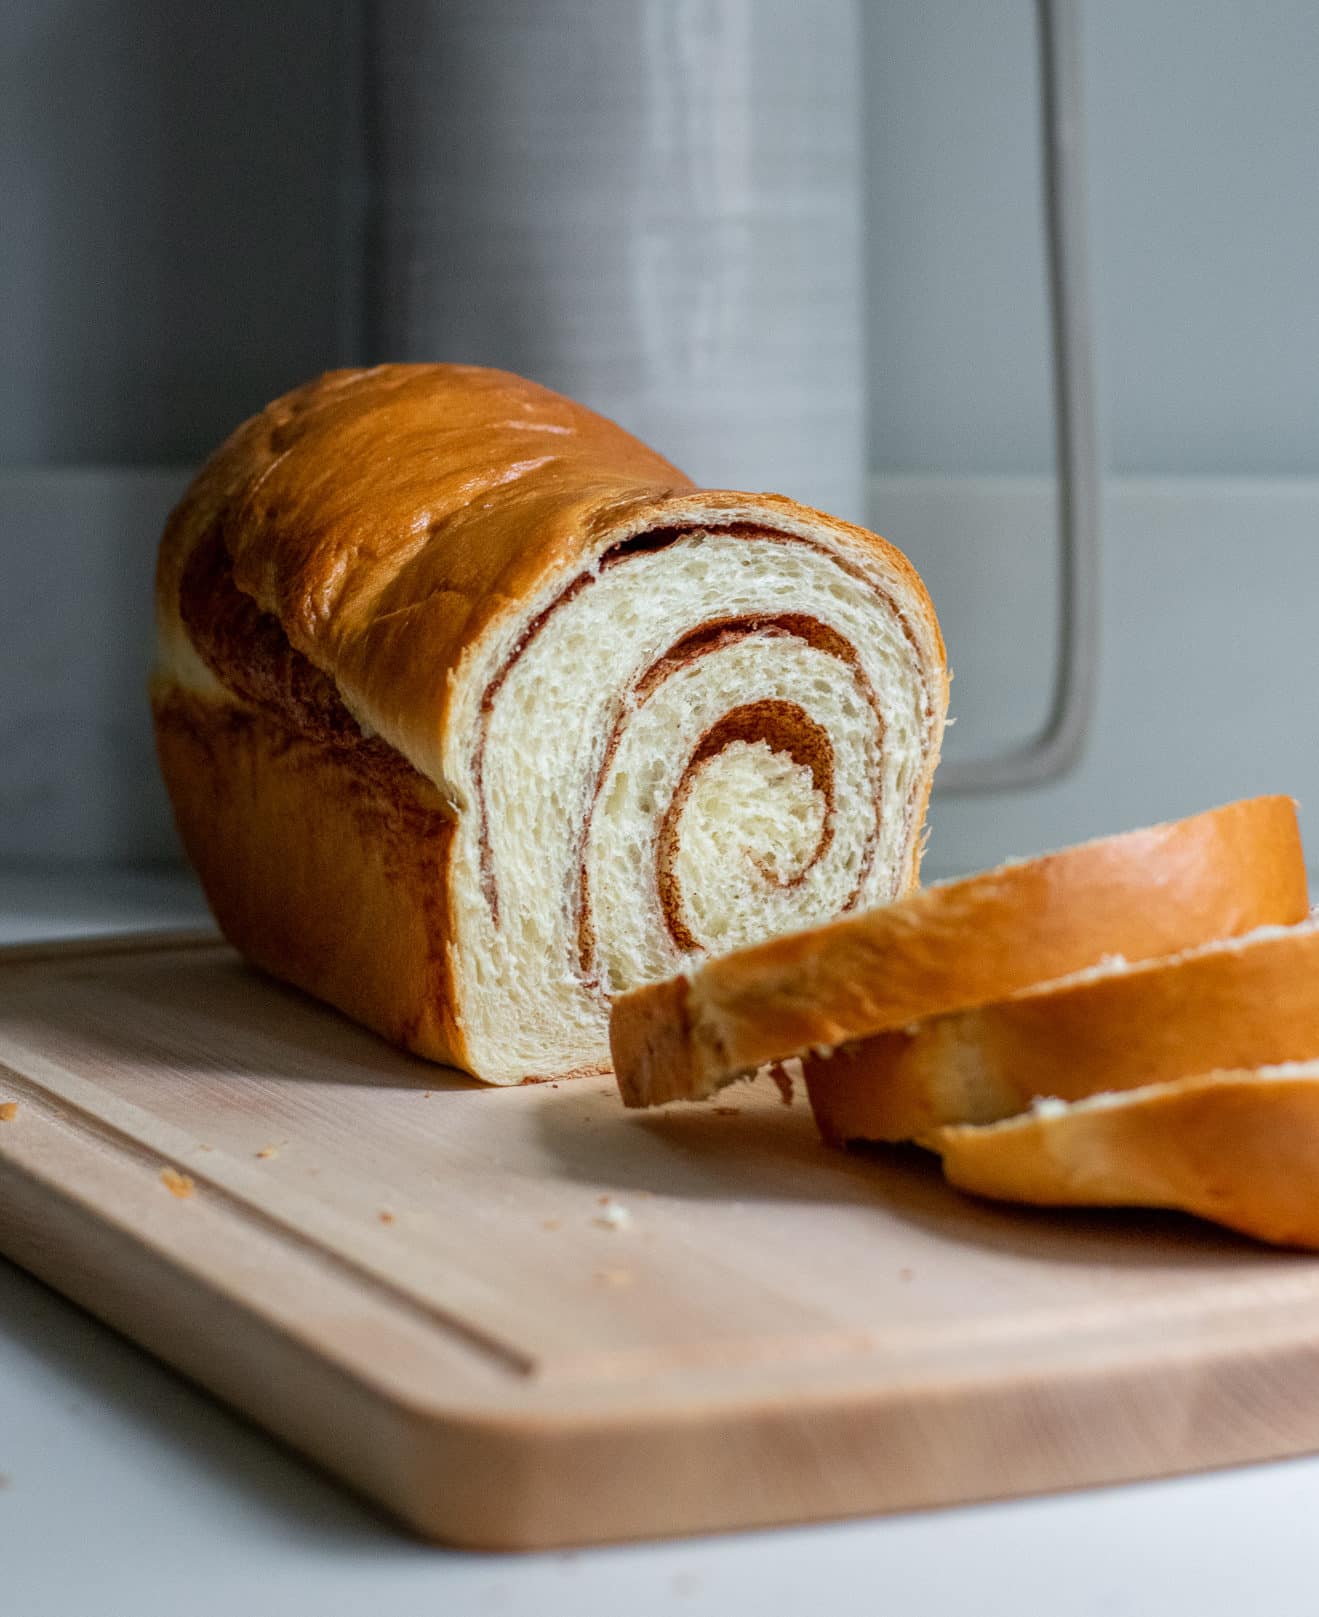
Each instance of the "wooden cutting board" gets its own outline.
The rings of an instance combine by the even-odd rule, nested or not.
[[[1319,1448],[1319,1259],[1264,1250],[1173,1216],[1055,1215],[996,1208],[957,1196],[917,1154],[842,1155],[820,1147],[803,1100],[787,1108],[768,1084],[732,1089],[724,1106],[630,1115],[604,1079],[491,1091],[395,1052],[326,1009],[249,971],[214,938],[133,939],[0,952],[0,1100],[18,1108],[0,1127],[0,1249],[429,1535],[464,1546],[522,1548],[783,1522],[960,1501],[1167,1473]],[[185,1197],[166,1186],[176,1173],[192,1183]]]

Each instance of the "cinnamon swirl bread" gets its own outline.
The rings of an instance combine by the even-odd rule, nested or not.
[[[251,961],[323,998],[402,1045],[497,1083],[605,1070],[610,998],[701,958],[896,898],[914,885],[948,693],[943,646],[928,596],[909,562],[881,538],[777,496],[703,491],[623,430],[568,400],[506,373],[461,366],[388,366],[329,375],[290,394],[238,429],[202,472],[167,526],[158,567],[159,662],[153,692],[160,757],[183,839],[224,933]]]

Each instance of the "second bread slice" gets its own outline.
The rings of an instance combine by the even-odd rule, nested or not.
[[[820,1131],[830,1142],[924,1140],[946,1124],[988,1124],[1022,1112],[1040,1097],[1071,1101],[1209,1072],[1319,1058],[1319,920],[1290,927],[1266,927],[1240,938],[1216,941],[1172,956],[1134,964],[1112,961],[978,1008],[943,1015],[804,1062],[808,1089]]]

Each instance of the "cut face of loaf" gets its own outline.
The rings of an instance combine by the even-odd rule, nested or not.
[[[155,693],[161,756],[183,837],[226,935],[253,960],[416,1050],[500,1083],[605,1069],[610,998],[716,953],[893,899],[914,884],[948,692],[941,639],[925,590],[905,558],[879,538],[778,497],[703,491],[610,423],[519,378],[461,367],[390,367],[327,378],[275,404],[223,447],[170,524],[159,569],[161,663]]]
[[[712,960],[697,971],[624,996],[613,1008],[611,1039],[620,1093],[632,1107],[703,1097],[766,1063],[838,1046],[962,1007],[981,1005],[1117,954],[1138,961],[1267,925],[1303,920],[1309,907],[1306,874],[1294,804],[1288,797],[1244,800],[1188,819],[1100,840],[915,893],[900,902]],[[856,1057],[856,1081],[839,1085],[857,1095],[868,1084],[869,1056]]]
[[[830,1142],[925,1140],[943,1125],[991,1123],[1020,1113],[1037,1099],[1075,1100],[1219,1070],[1319,1059],[1319,921],[1269,928],[1138,965],[1115,961],[982,1007],[935,1018],[804,1062],[807,1085],[820,1131]]]
[[[987,1126],[946,1126],[935,1131],[927,1142],[942,1155],[946,1178],[961,1189],[993,1198],[1041,1205],[1129,1206],[1179,1209],[1275,1244],[1319,1248],[1319,1061],[1205,1074],[1068,1103],[1044,1100],[1027,1113]]]

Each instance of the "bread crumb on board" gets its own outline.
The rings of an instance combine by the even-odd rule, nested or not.
[[[377,1215],[380,1223],[384,1225],[393,1225],[396,1221],[396,1216],[392,1211],[386,1210],[381,1210]]]
[[[614,1267],[596,1271],[593,1278],[597,1284],[618,1289],[630,1288],[635,1282],[635,1276],[630,1269],[619,1267]]]
[[[176,1198],[186,1199],[194,1195],[195,1185],[191,1177],[170,1166],[161,1169],[159,1177],[166,1189]]]
[[[279,1147],[275,1145],[266,1145],[256,1151],[255,1156],[258,1160],[267,1160],[275,1158],[279,1153]]]
[[[597,1202],[601,1209],[592,1222],[599,1227],[614,1230],[621,1230],[631,1225],[632,1217],[628,1209],[617,1203],[608,1195],[597,1197]]]
[[[19,1110],[19,1104],[14,1101],[0,1103],[0,1122],[9,1122],[14,1120]]]

